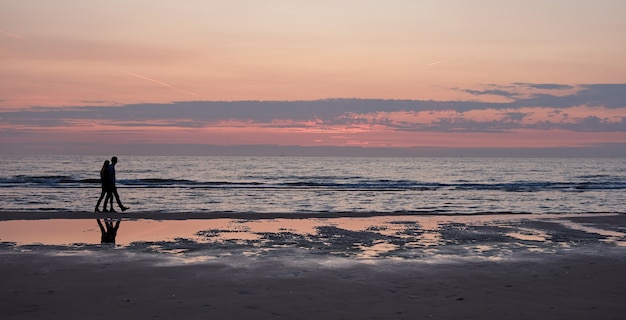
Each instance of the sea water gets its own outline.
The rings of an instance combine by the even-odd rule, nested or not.
[[[129,212],[195,212],[202,214],[222,212],[287,213],[334,213],[357,212],[458,215],[527,213],[535,214],[588,213],[626,213],[626,159],[463,158],[374,158],[354,157],[342,158],[302,157],[155,157],[118,155],[119,161],[116,166],[117,186],[123,203],[131,208]],[[99,172],[106,156],[0,156],[0,211],[93,211],[100,192]]]

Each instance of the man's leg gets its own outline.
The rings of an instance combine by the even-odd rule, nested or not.
[[[115,196],[116,201],[121,210],[124,211],[128,209],[127,207],[123,206],[119,197],[119,195],[115,186],[112,191],[114,196]]]

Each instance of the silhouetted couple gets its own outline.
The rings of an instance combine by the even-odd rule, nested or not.
[[[112,157],[110,163],[108,159],[105,161],[101,170],[100,174],[102,189],[100,197],[96,205],[95,210],[96,212],[100,212],[99,207],[102,200],[104,197],[103,211],[108,212],[116,212],[113,207],[113,198],[114,196],[119,207],[123,212],[129,209],[123,205],[120,200],[118,192],[116,187],[115,166],[117,162],[117,157]],[[107,209],[107,205],[108,201],[110,204],[110,209]]]

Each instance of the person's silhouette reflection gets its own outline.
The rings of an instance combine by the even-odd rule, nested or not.
[[[100,229],[101,233],[101,244],[108,243],[115,244],[117,232],[121,221],[121,219],[105,218],[104,221],[104,226],[101,219],[96,219]]]

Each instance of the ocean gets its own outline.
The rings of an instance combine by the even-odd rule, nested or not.
[[[377,158],[354,157],[343,158],[301,157],[212,157],[130,156],[118,155],[119,161],[116,167],[119,194],[123,203],[131,209],[127,212],[191,212],[203,214],[226,212],[239,213],[346,213],[357,212],[380,213],[401,213],[420,215],[514,214],[626,213],[626,159],[554,158]],[[0,156],[0,210],[29,212],[40,211],[93,211],[100,192],[99,170],[107,156]]]

